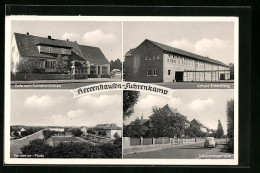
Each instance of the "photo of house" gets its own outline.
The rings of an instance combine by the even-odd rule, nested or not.
[[[120,137],[122,137],[122,130],[120,126],[119,128],[116,124],[112,123],[110,124],[98,124],[94,127],[93,128],[96,132],[97,130],[97,134],[100,131],[104,131],[106,135],[105,136],[109,138],[113,139],[115,138],[115,134],[116,134]]]
[[[104,77],[108,77],[110,74],[110,64],[109,62],[102,52],[100,48],[85,45],[81,45],[76,42],[77,41],[73,42],[68,40],[61,40],[50,37],[52,36],[43,37],[31,35],[27,32],[26,34],[20,33],[14,33],[12,39],[12,43],[11,72],[15,74],[21,72],[19,69],[19,64],[24,61],[37,60],[39,65],[38,69],[40,73],[53,73],[58,72],[56,67],[57,65],[57,60],[58,56],[64,57],[68,58],[68,68],[69,70],[64,73],[69,74],[83,74],[87,76],[84,78],[91,77],[97,78]]]
[[[179,49],[157,42],[151,40],[145,39],[140,45],[129,51],[125,53],[125,75],[124,77],[125,81],[143,82],[148,83],[171,82],[193,82],[208,81],[213,82],[221,81],[230,80],[230,67],[227,65],[217,60],[207,57],[199,55],[183,50]]]
[[[209,152],[215,155],[221,155],[224,153],[228,155],[227,159],[234,159],[233,146],[233,121],[228,117],[233,116],[233,112],[234,107],[230,106],[234,101],[233,90],[219,90],[214,92],[205,90],[175,90],[174,94],[172,98],[168,98],[136,91],[124,91],[124,103],[125,109],[124,113],[123,140],[123,158],[181,158],[198,159],[198,156]],[[216,143],[211,148],[206,146],[205,142],[208,138],[213,139]]]

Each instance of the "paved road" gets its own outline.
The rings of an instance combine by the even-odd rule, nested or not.
[[[42,132],[44,131],[42,130],[39,131],[33,134],[28,137],[22,138],[23,139],[14,140],[10,140],[10,146],[11,144],[10,148],[11,152],[10,150],[10,157],[13,158],[14,158],[14,154],[21,154],[20,148],[25,145],[28,145],[30,141],[34,140],[35,139],[39,139],[39,137],[43,135]]]
[[[175,146],[171,148],[160,150],[147,152],[139,153],[134,154],[124,155],[124,158],[163,158],[182,159],[187,159],[198,158],[202,159],[203,158],[207,158],[211,155],[213,157],[220,157],[233,158],[233,154],[228,154],[226,151],[225,147],[226,145],[221,144],[219,145],[215,148],[204,148],[203,143],[204,142],[198,142],[200,143],[190,144],[186,144],[182,146]]]

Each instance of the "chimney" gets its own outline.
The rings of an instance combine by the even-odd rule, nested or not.
[[[29,32],[27,32],[26,35],[29,35]]]
[[[51,37],[52,36],[48,35],[48,39],[51,39]]]
[[[66,40],[69,41],[69,39]]]

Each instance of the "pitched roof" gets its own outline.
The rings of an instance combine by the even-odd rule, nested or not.
[[[181,115],[181,114],[178,110],[171,107],[170,107],[167,103],[164,107],[160,108],[160,110],[168,112],[167,109],[170,111],[172,111],[170,112],[174,114],[174,115],[178,114]]]
[[[206,57],[199,55],[189,52],[179,49],[173,47],[160,43],[150,40],[147,39],[144,41],[143,42],[147,41],[150,42],[158,47],[164,51],[168,52],[175,53],[186,56],[192,58],[197,59],[203,61],[209,62],[215,64],[221,65],[224,66],[229,67],[229,66],[217,60],[216,60]],[[129,51],[127,52],[128,54],[133,52],[134,51]]]
[[[90,63],[95,64],[109,64],[109,62],[104,55],[100,49],[101,48],[88,46],[83,45],[79,45],[80,48],[84,56]]]
[[[151,119],[140,119],[140,125],[143,125]],[[134,125],[134,121],[133,121],[128,125]]]
[[[93,128],[96,129],[104,129],[115,130],[119,130],[122,129],[115,124],[113,123],[110,124],[98,124]]]

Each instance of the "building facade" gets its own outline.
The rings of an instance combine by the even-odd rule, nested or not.
[[[98,47],[94,47],[82,45],[80,45],[76,42],[72,42],[68,40],[60,40],[51,38],[51,36],[45,37],[47,38],[36,36],[31,35],[28,33],[26,34],[14,33],[12,37],[12,41],[11,60],[11,72],[15,74],[20,72],[18,67],[20,63],[32,60],[36,60],[38,63],[38,67],[42,73],[53,73],[57,72],[56,66],[58,56],[67,57],[69,60],[69,69],[67,73],[72,74],[85,74],[94,77],[100,77],[103,75],[110,75],[110,64],[102,52]]]
[[[115,139],[115,134],[116,134],[120,137],[122,137],[122,129],[115,124],[113,123],[109,124],[97,124],[93,129],[96,131],[97,135],[99,131],[105,131],[106,133],[106,137],[108,138]]]
[[[230,68],[225,64],[219,61],[215,60],[178,49],[156,42],[146,39],[138,46],[136,48],[129,51],[125,54],[125,61],[124,65],[125,71],[125,75],[124,77],[125,81],[143,82],[148,83],[167,82],[171,82],[178,81],[176,82],[191,81],[211,81],[230,80]]]

